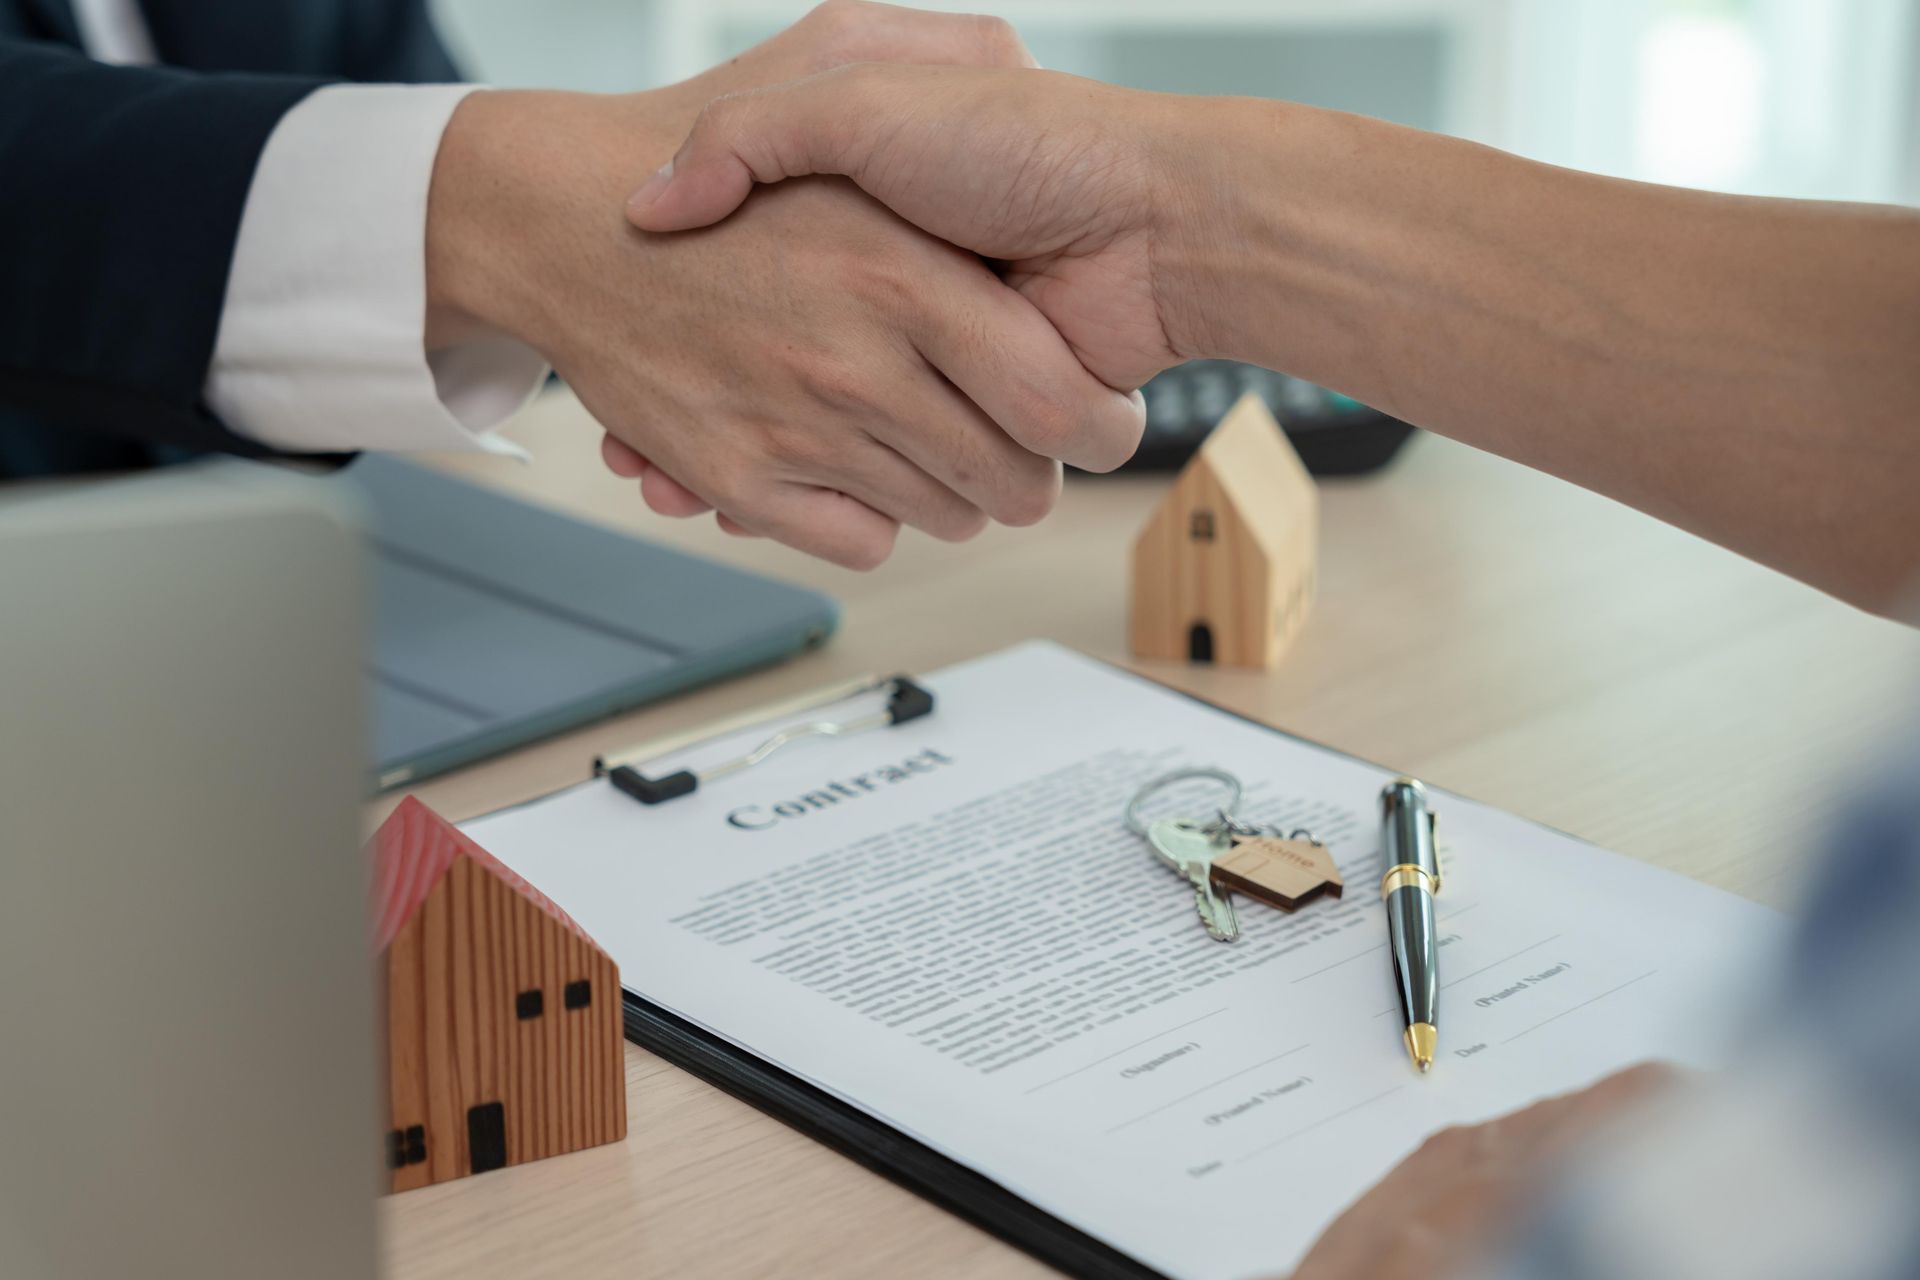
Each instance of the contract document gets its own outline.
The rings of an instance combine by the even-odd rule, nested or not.
[[[1443,791],[1432,791],[1442,860],[1439,1055],[1431,1074],[1415,1073],[1404,1050],[1380,900],[1379,790],[1394,774],[1241,719],[1056,646],[1035,642],[925,676],[937,710],[900,727],[788,746],[760,765],[653,808],[599,781],[464,825],[468,834],[563,906],[616,960],[627,988],[865,1111],[1163,1274],[1197,1280],[1285,1273],[1333,1217],[1437,1128],[1489,1118],[1648,1058],[1711,1068],[1728,1042],[1726,1022],[1782,940],[1781,918],[1757,905]],[[1214,942],[1197,919],[1191,888],[1123,825],[1123,806],[1142,783],[1178,767],[1226,768],[1246,783],[1241,820],[1309,830],[1331,848],[1346,893],[1288,915],[1239,896],[1240,941]],[[695,747],[649,773],[731,757],[791,718]]]

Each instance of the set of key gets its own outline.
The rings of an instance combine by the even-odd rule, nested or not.
[[[1234,819],[1232,809],[1241,796],[1238,780],[1221,770],[1186,770],[1154,780],[1137,793],[1127,811],[1127,825],[1145,838],[1157,857],[1192,885],[1197,913],[1211,938],[1230,943],[1241,935],[1231,893],[1235,891],[1289,913],[1321,896],[1340,898],[1344,882],[1327,848],[1300,829],[1283,835],[1279,830],[1246,825]],[[1213,818],[1202,821],[1172,818],[1142,822],[1137,811],[1145,798],[1170,783],[1197,777],[1224,783],[1231,788],[1231,799]]]
[[[1213,878],[1213,863],[1220,853],[1232,849],[1214,830],[1185,820],[1163,819],[1149,824],[1146,838],[1156,854],[1167,864],[1193,884],[1197,912],[1209,935],[1218,941],[1231,942],[1239,937],[1239,926],[1231,897],[1216,888]]]
[[[1290,913],[1320,896],[1340,898],[1344,883],[1325,846],[1297,832],[1290,836],[1257,832],[1218,820],[1205,823],[1166,818],[1148,825],[1146,837],[1156,855],[1193,885],[1197,913],[1210,936],[1221,942],[1236,941],[1240,931],[1230,889]]]

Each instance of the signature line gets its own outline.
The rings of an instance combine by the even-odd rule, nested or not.
[[[1365,1100],[1294,1131],[1271,1143],[1253,1150],[1240,1158],[1242,1162],[1283,1145],[1313,1130],[1365,1107],[1403,1089],[1406,1085],[1402,1084],[1388,1089]]]
[[[1554,941],[1564,935],[1557,933],[1509,955],[1444,984],[1442,990],[1472,978],[1549,942]]]
[[[1225,1006],[1209,1013],[1154,1034],[1140,1041],[1135,1042],[1062,1075],[1044,1082],[1025,1091],[1029,1095],[1044,1089],[1171,1033],[1212,1017],[1227,1010]]]
[[[1256,1063],[1174,1099],[1154,1109],[1107,1129],[1105,1133],[1110,1134],[1158,1114],[1228,1081],[1301,1051],[1310,1046],[1303,1044],[1285,1052]]]
[[[1383,949],[1388,944],[1382,943],[1369,948],[1365,951],[1345,958],[1302,976],[1294,979],[1294,983],[1301,982],[1340,966]]]
[[[1656,968],[1552,1016],[1508,1038],[1502,1043],[1510,1043],[1558,1019],[1585,1007],[1657,973]]]

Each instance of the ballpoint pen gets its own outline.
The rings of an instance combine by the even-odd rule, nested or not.
[[[1436,1050],[1438,986],[1437,959],[1438,943],[1433,900],[1442,883],[1434,837],[1434,817],[1427,805],[1426,789],[1416,780],[1400,777],[1381,792],[1383,857],[1386,869],[1380,886],[1386,909],[1391,959],[1405,1024],[1404,1041],[1413,1064],[1423,1073],[1431,1069]]]

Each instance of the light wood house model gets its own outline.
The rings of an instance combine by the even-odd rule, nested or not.
[[[1319,499],[1314,482],[1260,397],[1244,395],[1212,431],[1138,535],[1132,551],[1130,642],[1134,656],[1268,669],[1276,665],[1307,617],[1315,590]]]
[[[389,1113],[384,1148],[391,1190],[398,1191],[620,1140],[626,1131],[621,989],[615,964],[565,912],[418,800],[408,796],[393,812],[372,840],[377,977],[384,994],[386,1094]]]

